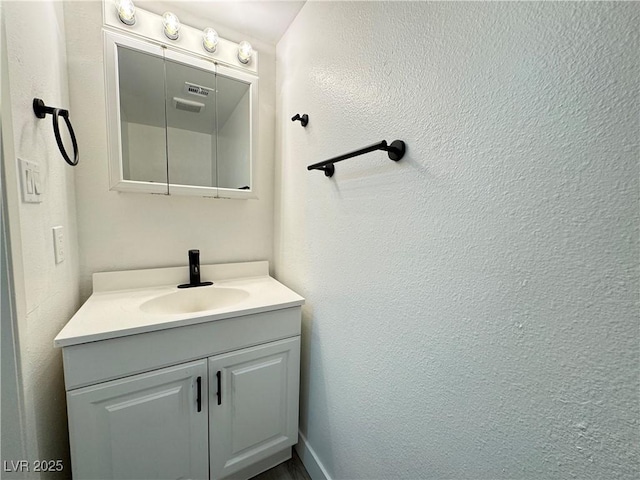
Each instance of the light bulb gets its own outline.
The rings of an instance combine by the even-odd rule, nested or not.
[[[120,21],[127,25],[131,25],[135,24],[135,7],[132,0],[116,0],[115,4],[118,14]]]
[[[252,47],[250,43],[246,41],[241,41],[238,47],[238,52],[237,56],[239,61],[244,64],[246,64],[250,61],[253,51]]]
[[[179,36],[180,22],[177,16],[170,12],[165,12],[162,16],[162,20],[164,28],[164,33],[168,38],[172,40],[176,40]]]
[[[203,46],[207,52],[213,53],[216,49],[218,42],[218,35],[216,31],[212,28],[208,27],[203,30]]]

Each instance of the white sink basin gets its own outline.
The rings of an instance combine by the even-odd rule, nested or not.
[[[159,314],[173,314],[192,313],[228,307],[240,302],[248,297],[249,293],[244,290],[235,288],[223,288],[212,286],[206,287],[196,287],[181,290],[152,299],[140,305],[140,309],[146,313]]]

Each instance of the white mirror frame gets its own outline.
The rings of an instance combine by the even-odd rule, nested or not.
[[[117,34],[108,30],[103,30],[108,144],[110,189],[118,191],[170,195],[185,195],[222,198],[244,199],[257,198],[255,190],[255,162],[257,157],[258,117],[258,94],[259,84],[258,77],[249,73],[217,64],[211,60],[175,51],[164,45],[138,38]],[[118,46],[129,48],[210,71],[215,74],[239,80],[249,85],[251,105],[250,110],[250,189],[246,190],[212,187],[203,187],[165,183],[142,182],[124,179],[122,159],[122,146],[120,114],[119,79],[117,52]]]

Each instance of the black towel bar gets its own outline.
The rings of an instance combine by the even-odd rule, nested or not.
[[[65,109],[61,109],[53,107],[46,106],[43,100],[38,98],[33,98],[33,109],[36,117],[42,119],[48,114],[52,115],[54,134],[60,152],[67,163],[72,166],[77,165],[79,160],[78,147],[75,135],[69,117],[69,111]],[[63,117],[68,129],[72,141],[74,153],[73,160],[69,157],[65,149],[60,135],[59,124],[59,116]]]
[[[309,170],[315,170],[313,169],[323,170],[327,177],[332,177],[335,172],[334,163],[377,150],[383,150],[388,152],[389,160],[398,161],[404,156],[406,149],[405,142],[398,140],[393,141],[389,146],[385,139],[380,142],[336,157],[311,165],[306,168]]]

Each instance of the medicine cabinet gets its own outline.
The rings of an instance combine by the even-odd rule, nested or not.
[[[255,198],[254,169],[257,147],[258,78],[253,74],[225,66],[211,60],[172,49],[165,45],[104,30],[106,87],[111,189],[126,192],[139,192],[172,195],[191,195],[228,198]]]

